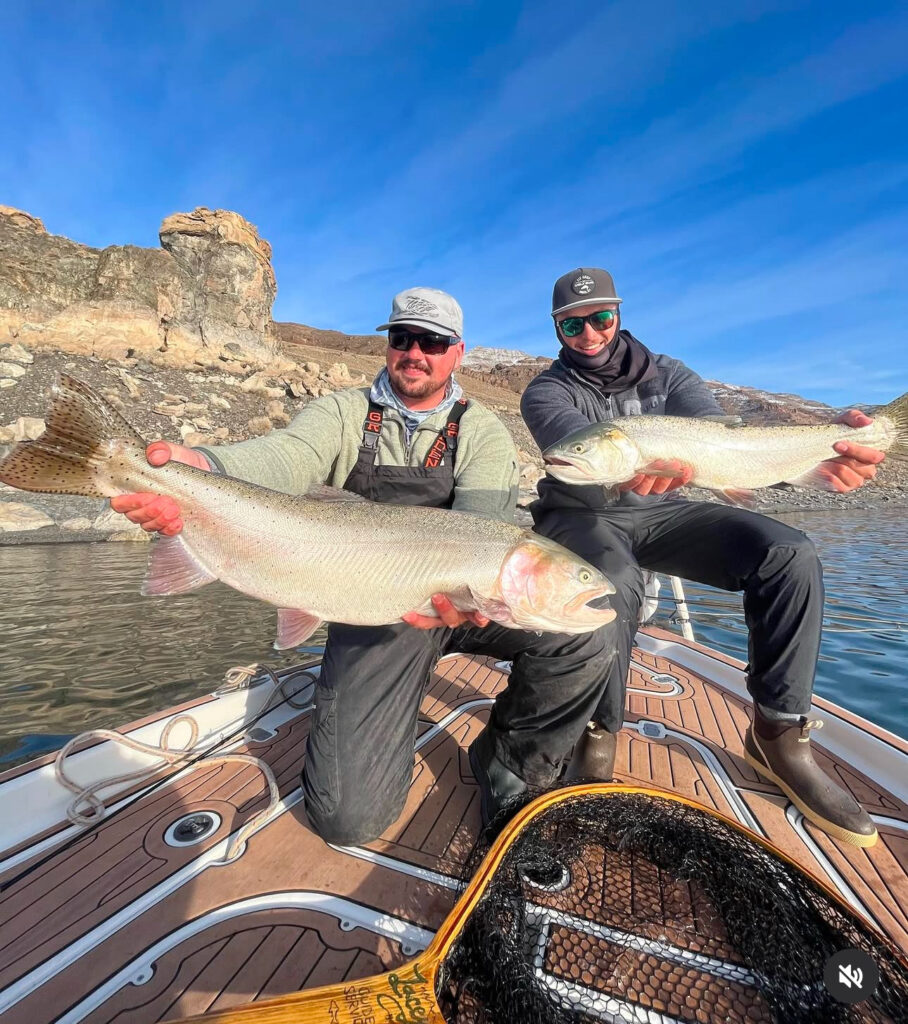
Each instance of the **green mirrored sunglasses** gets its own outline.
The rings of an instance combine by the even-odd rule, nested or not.
[[[582,333],[587,322],[596,331],[603,332],[609,329],[617,319],[617,312],[613,310],[601,310],[585,316],[579,316],[569,317],[558,322],[558,326],[565,337],[576,337]]]

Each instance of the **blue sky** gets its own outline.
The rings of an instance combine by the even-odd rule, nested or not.
[[[707,378],[799,393],[836,404],[885,401],[908,389],[908,7],[904,4],[754,0],[515,3],[511,2],[289,3],[38,3],[5,3],[0,201],[40,216],[49,230],[92,245],[155,245],[163,216],[200,205],[240,211],[272,244],[279,288],[274,317],[364,334],[385,318],[393,292],[414,283],[445,288],[464,305],[467,342],[555,355],[549,307],[553,279],[579,265],[610,268],[624,300],[623,324],[650,347],[682,359]]]

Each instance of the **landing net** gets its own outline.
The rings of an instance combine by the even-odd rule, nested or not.
[[[705,810],[663,797],[607,791],[601,792],[556,802],[526,825],[510,845],[480,901],[444,959],[435,992],[446,1020],[454,1024],[556,1024],[593,1021],[638,1021],[647,1024],[734,1022],[796,1024],[800,1022],[908,1021],[908,966],[887,940],[832,893],[779,854]],[[881,977],[872,996],[852,1005],[839,1001],[828,989],[823,976],[830,956],[848,948],[869,954]],[[466,867],[465,880],[473,876],[497,829],[486,833]]]

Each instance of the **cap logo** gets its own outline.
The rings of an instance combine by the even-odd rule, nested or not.
[[[584,296],[589,294],[594,290],[595,284],[594,280],[589,275],[581,274],[572,283],[571,287],[576,294]]]
[[[418,314],[432,314],[438,312],[438,307],[433,303],[420,297],[409,297],[406,301],[404,312]]]

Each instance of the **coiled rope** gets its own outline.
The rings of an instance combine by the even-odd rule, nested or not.
[[[99,795],[103,790],[152,778],[166,765],[178,770],[190,765],[211,765],[231,762],[250,765],[258,769],[264,777],[269,794],[269,804],[250,818],[236,833],[225,852],[223,862],[229,862],[238,854],[249,835],[272,816],[280,800],[280,794],[272,769],[262,760],[250,754],[218,754],[213,751],[225,741],[219,740],[207,754],[198,748],[199,725],[192,715],[182,714],[168,721],[163,730],[158,744],[145,743],[118,732],[106,729],[89,730],[71,739],[58,753],[54,762],[54,771],[57,782],[75,795],[66,810],[68,821],[83,827],[95,825],[107,815],[107,806]],[[140,769],[111,776],[86,785],[79,784],[66,773],[65,762],[76,746],[94,740],[110,741],[137,752],[157,757],[156,761]],[[286,693],[285,683],[268,667],[253,664],[230,668],[225,675],[226,691],[243,688],[262,667],[271,677],[275,686],[256,717],[256,721],[270,710],[278,696],[295,708],[300,709],[307,705],[295,702],[296,692]],[[174,730],[182,723],[189,725],[189,737],[183,746],[172,747],[171,737]]]

